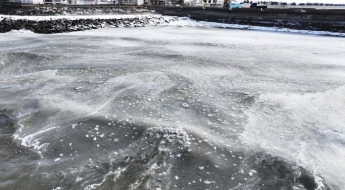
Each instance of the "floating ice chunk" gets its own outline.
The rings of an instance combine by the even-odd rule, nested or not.
[[[97,137],[94,137],[93,140],[96,141],[97,139]]]
[[[76,126],[79,124],[73,124],[72,127],[73,130],[75,127]]]
[[[56,162],[60,160],[60,158],[57,158],[53,161]]]
[[[79,90],[83,88],[84,87],[76,87],[75,90]]]
[[[211,184],[213,182],[206,180],[203,182],[206,184]]]
[[[175,179],[178,180],[180,178],[177,176],[175,176]]]
[[[202,166],[200,166],[199,169],[202,170],[205,168]]]
[[[185,108],[189,108],[189,104],[185,103],[182,103],[182,106]]]
[[[210,117],[213,117],[213,114],[209,114],[206,116]]]
[[[103,134],[99,136],[101,137],[102,138],[103,138],[105,134]]]
[[[59,154],[60,157],[63,157],[63,154]]]
[[[82,180],[84,178],[78,177],[77,176],[76,182],[78,182]]]

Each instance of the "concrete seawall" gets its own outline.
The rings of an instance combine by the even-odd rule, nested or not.
[[[237,24],[259,26],[278,27],[294,29],[323,31],[338,32],[345,33],[345,10],[315,9],[267,9],[263,10],[246,8],[229,10],[228,8],[215,8],[207,7],[204,9],[201,7],[182,7],[184,8],[177,7],[149,6],[148,8],[164,15],[179,16],[185,16],[195,20],[204,21],[220,22],[221,23]]]

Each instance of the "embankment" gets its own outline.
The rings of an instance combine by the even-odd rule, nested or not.
[[[183,7],[149,6],[148,8],[164,15],[179,16],[184,16],[195,20],[204,21],[208,21],[224,23],[235,24],[258,26],[276,27],[302,30],[323,31],[336,32],[345,33],[345,10],[305,9],[266,9],[262,10],[258,9],[252,9],[246,8],[229,10],[228,8],[216,8],[206,7],[205,9],[201,7]]]
[[[60,19],[38,20],[19,19],[17,20],[15,19],[5,18],[0,21],[0,33],[8,32],[12,30],[16,30],[25,29],[37,33],[49,34],[56,33],[68,32],[79,31],[102,28],[130,27],[138,27],[153,26],[167,23],[172,22],[177,20],[176,18],[156,17],[149,17],[122,18],[100,19],[76,19],[72,20],[64,18]]]

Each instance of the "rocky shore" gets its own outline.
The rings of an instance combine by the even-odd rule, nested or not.
[[[154,26],[167,23],[173,22],[177,20],[177,18],[167,17],[155,17],[148,16],[144,17],[128,18],[106,19],[80,19],[72,20],[64,18],[60,19],[43,20],[35,21],[37,20],[19,19],[18,20],[7,18],[3,18],[0,22],[0,33],[10,32],[8,31],[15,30],[26,29],[36,33],[40,33],[47,34],[67,32],[80,31],[93,29],[104,28],[129,27],[137,27]]]

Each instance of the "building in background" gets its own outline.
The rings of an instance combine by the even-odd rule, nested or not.
[[[96,4],[96,0],[64,0],[67,2],[65,3],[61,3],[63,4],[78,5],[92,5]]]
[[[149,0],[148,3],[149,4],[155,5],[172,6],[200,6],[217,7],[223,7],[224,5],[224,0]]]
[[[144,4],[144,0],[117,0],[117,3],[115,4],[122,5],[142,5]]]
[[[61,4],[78,5],[100,5],[104,4],[121,5],[144,5],[144,1],[148,2],[148,0],[0,0],[0,5],[4,2],[16,3],[29,4],[46,4],[57,5]]]
[[[9,0],[8,2],[20,3],[27,4],[44,4],[44,0]]]

